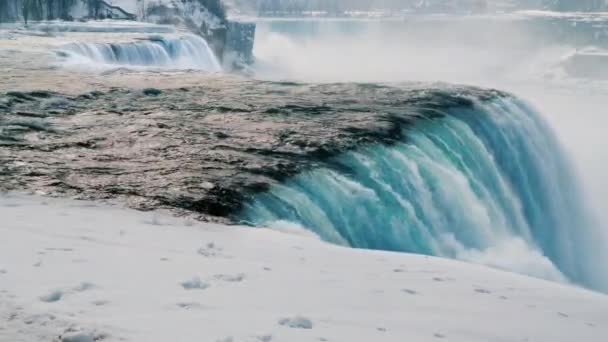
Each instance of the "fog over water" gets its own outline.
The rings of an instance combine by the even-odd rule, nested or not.
[[[410,18],[384,21],[335,19],[318,20],[310,19],[264,20],[259,22],[255,51],[257,62],[255,68],[257,77],[269,79],[284,79],[315,82],[401,82],[405,81],[446,82],[491,87],[512,92],[535,106],[558,132],[561,142],[574,160],[598,215],[605,218],[608,211],[608,181],[604,176],[608,171],[608,140],[603,128],[608,122],[604,114],[608,89],[608,81],[570,76],[563,65],[570,55],[583,48],[607,46],[608,42],[605,28],[608,18],[596,17],[592,20],[565,18],[558,19],[544,16],[505,15],[458,17],[443,16]]]

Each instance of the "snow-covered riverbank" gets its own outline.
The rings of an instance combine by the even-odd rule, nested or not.
[[[349,249],[326,244],[313,237],[261,229],[203,224],[154,213],[144,213],[85,202],[75,202],[17,195],[1,195],[0,200],[0,321],[0,341],[236,341],[495,341],[605,341],[608,337],[608,296],[581,289],[449,260],[421,256]]]

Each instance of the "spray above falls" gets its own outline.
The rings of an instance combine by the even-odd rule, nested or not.
[[[137,41],[114,43],[87,43],[81,42],[68,44],[56,52],[65,59],[66,64],[82,67],[96,68],[119,67],[143,67],[169,69],[193,69],[214,72],[218,72],[222,70],[220,62],[208,44],[203,38],[193,35],[169,37],[155,36]]]

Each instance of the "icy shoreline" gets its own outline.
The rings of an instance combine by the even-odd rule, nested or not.
[[[0,340],[5,341],[291,341],[468,341],[602,341],[608,338],[608,297],[585,290],[459,262],[422,256],[350,249],[330,245],[313,238],[267,230],[196,223],[156,213],[144,213],[92,203],[3,194],[0,198],[0,215],[5,218],[0,226],[0,317]]]

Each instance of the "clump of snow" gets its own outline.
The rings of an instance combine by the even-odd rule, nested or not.
[[[206,289],[210,286],[208,283],[204,282],[198,277],[195,277],[190,280],[185,281],[181,283],[182,287],[187,290],[191,290],[195,289],[202,290]]]
[[[63,296],[63,292],[60,290],[54,290],[49,293],[40,297],[40,300],[44,302],[50,303],[60,301]]]
[[[307,329],[311,329],[313,328],[313,324],[311,320],[305,317],[301,316],[294,316],[296,317],[288,318],[283,318],[278,321],[279,325],[286,326],[292,328]]]
[[[69,333],[61,337],[61,342],[91,342],[95,341],[94,335],[89,333],[78,332],[74,333]]]

